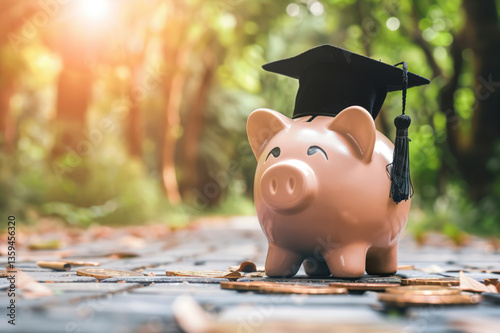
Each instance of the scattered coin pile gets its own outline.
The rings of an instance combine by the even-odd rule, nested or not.
[[[477,304],[483,299],[480,295],[462,292],[458,287],[459,283],[459,279],[441,278],[421,278],[417,279],[401,279],[401,285],[392,283],[345,283],[341,282],[335,283],[331,283],[327,286],[273,282],[254,281],[250,282],[221,282],[220,287],[224,289],[240,291],[249,291],[266,294],[298,294],[321,295],[346,294],[347,292],[374,291],[381,292],[378,296],[378,300],[388,307],[401,307],[431,305],[439,304],[442,305],[470,305]]]

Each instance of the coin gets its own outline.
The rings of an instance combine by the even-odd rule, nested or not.
[[[106,269],[94,268],[84,268],[86,269],[81,269],[77,270],[77,275],[82,276],[87,276],[94,277],[99,280],[113,277],[134,276],[145,276],[142,274],[137,272]]]
[[[329,285],[330,287],[345,288],[349,290],[373,291],[383,291],[387,289],[385,288],[392,288],[396,286],[400,286],[398,284],[388,283],[349,283],[338,282],[334,283],[330,283]]]
[[[457,295],[461,293],[460,289],[451,287],[445,287],[433,285],[410,285],[408,286],[403,286],[388,288],[386,290],[387,293],[394,294],[417,295]]]
[[[254,281],[256,282],[226,282],[224,281],[220,283],[221,290],[222,289],[228,289],[242,291],[259,291],[260,286],[269,285],[276,285],[276,283],[268,282]]]
[[[261,293],[270,294],[308,294],[321,295],[342,294],[346,294],[348,289],[344,288],[339,288],[327,286],[320,286],[302,285],[294,284],[296,285],[288,284],[277,284],[275,285],[264,285],[260,287],[258,291]]]
[[[477,295],[458,294],[456,295],[423,295],[401,294],[384,293],[378,295],[378,300],[390,306],[400,306],[402,307],[420,305],[462,305],[469,304],[467,305],[477,304],[482,300],[481,296]]]
[[[327,286],[320,286],[304,285],[284,283],[268,282],[256,281],[254,282],[221,282],[220,285],[222,289],[228,289],[242,291],[253,291],[266,294],[315,294],[317,295],[344,294],[348,293],[346,288],[339,288]]]
[[[401,285],[427,285],[448,286],[459,286],[459,279],[455,278],[409,278],[407,279],[402,279],[401,281]]]

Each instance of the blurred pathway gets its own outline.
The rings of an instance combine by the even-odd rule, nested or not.
[[[264,266],[267,244],[255,217],[231,218],[227,223],[207,223],[166,235],[163,239],[151,239],[141,243],[141,237],[119,234],[120,242],[112,237],[68,246],[62,250],[72,254],[63,259],[100,262],[103,269],[140,271],[144,276],[114,277],[98,281],[93,277],[76,275],[76,270],[83,267],[73,267],[70,271],[60,272],[38,267],[35,261],[60,259],[61,250],[19,252],[17,267],[53,292],[52,296],[28,299],[18,294],[16,301],[16,326],[9,325],[6,309],[10,299],[7,294],[9,283],[7,278],[0,276],[0,332],[180,332],[179,322],[184,329],[194,332],[256,332],[264,330],[276,332],[301,331],[357,331],[385,332],[389,331],[422,332],[498,332],[500,325],[500,305],[494,305],[494,296],[478,305],[449,307],[441,306],[413,308],[401,313],[387,312],[377,300],[377,293],[318,296],[282,295],[266,295],[219,289],[219,283],[228,279],[166,276],[165,271],[192,271],[225,270],[246,260],[254,261],[259,266]],[[487,278],[500,278],[500,274],[480,272],[479,268],[500,271],[500,253],[494,253],[485,241],[473,238],[469,245],[459,250],[443,244],[444,240],[438,236],[432,236],[425,247],[419,247],[407,237],[400,244],[399,265],[414,265],[416,270],[400,270],[397,277],[364,277],[359,281],[399,283],[399,277],[457,277],[460,270],[466,270],[469,276],[481,281]],[[301,270],[296,278],[287,281],[324,285],[340,280],[330,279],[310,280]],[[238,281],[271,279],[246,277]],[[0,260],[2,266],[7,265],[7,257],[3,256]]]

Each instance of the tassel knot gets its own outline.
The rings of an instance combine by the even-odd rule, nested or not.
[[[394,121],[394,123],[398,131],[402,130],[406,130],[407,131],[411,123],[411,119],[408,115],[404,114],[397,116]]]

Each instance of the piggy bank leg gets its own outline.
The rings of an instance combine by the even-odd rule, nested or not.
[[[279,247],[273,244],[269,244],[269,248],[265,266],[265,272],[267,276],[272,277],[291,277],[295,275],[300,267],[304,258],[303,256],[294,252]]]
[[[389,248],[370,248],[367,253],[366,266],[367,273],[371,275],[386,275],[395,274],[397,270],[397,244]]]
[[[343,247],[327,250],[323,255],[331,273],[334,277],[343,278],[354,278],[363,276],[365,272],[365,268],[367,247],[365,244],[351,244]]]
[[[331,275],[331,273],[326,262],[323,257],[317,258],[309,257],[304,260],[303,266],[305,271],[308,276],[317,277],[327,277]]]

